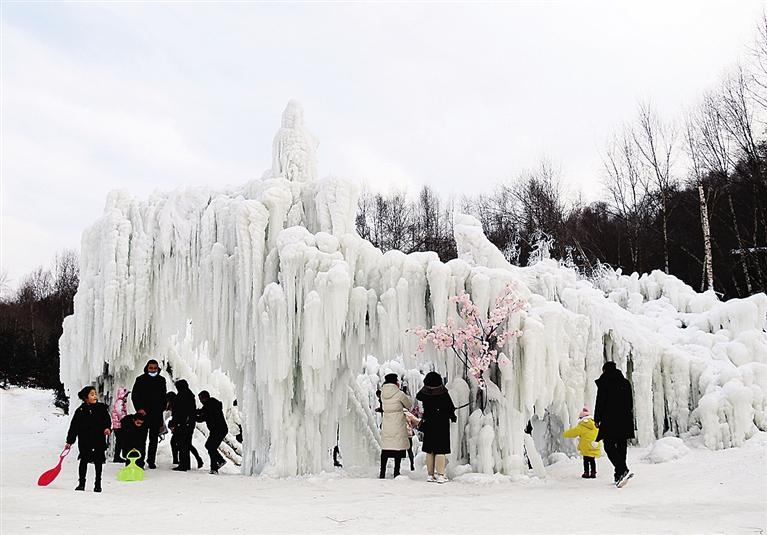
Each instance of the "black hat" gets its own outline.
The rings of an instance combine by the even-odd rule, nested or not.
[[[430,371],[432,372],[427,373],[424,379],[424,385],[430,387],[436,387],[443,386],[443,380],[440,374],[434,371]]]
[[[384,383],[385,384],[391,383],[395,385],[398,381],[398,375],[395,373],[390,373],[386,375],[385,374]]]
[[[604,372],[617,369],[614,361],[608,361],[603,364],[602,371]]]

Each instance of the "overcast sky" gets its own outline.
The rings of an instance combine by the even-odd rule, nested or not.
[[[564,185],[571,194],[582,191],[588,200],[601,196],[601,150],[610,133],[634,116],[639,99],[651,99],[663,114],[672,117],[713,86],[726,69],[746,56],[765,2],[752,0],[726,1],[610,2],[411,3],[97,3],[2,3],[2,224],[0,268],[7,270],[12,286],[37,265],[49,265],[57,249],[79,247],[81,232],[101,214],[108,191],[120,187],[143,199],[153,191],[188,185],[224,186],[258,178],[271,164],[271,143],[285,105],[292,97],[304,105],[306,122],[319,141],[319,175],[335,174],[379,188],[432,186],[445,195],[487,191],[545,157],[561,168]]]

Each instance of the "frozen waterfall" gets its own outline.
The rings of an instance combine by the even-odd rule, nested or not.
[[[70,394],[93,382],[109,397],[118,385],[130,385],[149,356],[164,362],[164,375],[187,379],[195,391],[205,388],[229,406],[236,397],[244,418],[243,472],[287,476],[333,469],[330,453],[339,435],[345,463],[371,463],[379,451],[374,392],[383,374],[392,369],[404,376],[414,394],[421,385],[421,373],[433,368],[449,378],[448,387],[457,406],[476,398],[477,386],[452,356],[430,348],[416,359],[417,338],[404,330],[459,318],[449,298],[466,290],[485,312],[508,281],[516,281],[530,305],[528,312],[511,320],[524,334],[502,349],[511,364],[489,370],[485,409],[461,410],[453,430],[450,471],[527,473],[526,452],[538,472],[541,460],[554,451],[572,451],[560,431],[574,422],[583,404],[594,406],[597,378],[604,360],[614,360],[633,384],[638,444],[646,445],[665,434],[700,434],[707,448],[740,446],[758,428],[767,431],[767,295],[720,302],[712,293],[697,293],[676,278],[657,272],[640,276],[610,272],[593,283],[551,259],[524,268],[510,265],[472,217],[457,214],[454,229],[460,258],[442,264],[435,253],[381,252],[354,231],[358,186],[335,177],[317,179],[316,141],[305,127],[301,106],[289,103],[273,145],[272,167],[262,178],[228,190],[186,188],[138,200],[122,190],[109,194],[103,216],[82,234],[81,279],[72,316],[66,318],[61,341],[61,378]],[[523,432],[529,419],[536,427],[532,437]]]

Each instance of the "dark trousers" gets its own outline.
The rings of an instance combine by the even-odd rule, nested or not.
[[[162,420],[149,422],[148,429],[148,450],[146,460],[149,465],[154,465],[155,463],[158,444],[159,431],[162,427]]]
[[[177,426],[173,436],[177,440],[178,450],[178,468],[188,470],[190,467],[190,452],[192,448],[192,438],[194,429],[193,425],[181,425]]]
[[[84,484],[86,479],[88,461],[81,459],[79,465],[79,482]],[[100,483],[101,481],[103,463],[94,463],[96,479],[95,480],[96,483]]]
[[[583,458],[584,474],[591,474],[596,475],[596,466],[595,457],[585,456]]]
[[[218,451],[218,448],[226,435],[226,431],[222,432],[210,433],[208,439],[206,440],[205,447],[208,452],[210,459],[210,463],[211,469],[215,469],[216,466],[225,464],[225,461]]]
[[[122,453],[123,448],[122,441],[122,429],[117,429],[112,433],[115,438],[114,462],[123,462]]]
[[[410,468],[412,472],[414,469],[414,455],[412,449],[413,443],[413,439],[414,438],[410,437],[408,438],[409,442],[409,447],[407,451],[408,458],[410,463]]]
[[[627,444],[627,439],[622,438],[620,439],[607,439],[603,440],[605,452],[614,467],[614,477],[616,481],[629,469],[626,464]]]
[[[181,448],[181,441],[183,433],[175,431],[172,434],[170,443],[172,452],[173,464],[180,464],[179,459]],[[200,468],[203,463],[201,458],[190,438],[188,445],[187,459],[188,459],[189,452],[196,460]]]
[[[400,475],[401,462],[404,457],[404,451],[396,450],[382,450],[381,453],[380,479],[386,478],[385,477],[388,461],[388,459],[393,458],[394,460],[394,478]]]

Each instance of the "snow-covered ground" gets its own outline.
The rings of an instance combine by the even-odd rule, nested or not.
[[[688,442],[689,451],[675,441],[662,442],[651,457],[655,460],[678,458],[657,464],[645,459],[651,449],[630,448],[629,465],[637,475],[623,490],[612,487],[611,467],[605,457],[598,460],[599,477],[595,480],[581,480],[581,459],[566,459],[547,467],[547,479],[466,474],[445,485],[426,484],[422,466],[414,474],[405,469],[404,477],[382,481],[375,478],[375,466],[365,473],[339,472],[299,478],[276,479],[238,476],[231,468],[215,477],[203,470],[186,473],[171,472],[168,441],[161,443],[157,470],[147,472],[144,482],[124,483],[116,481],[117,464],[106,465],[103,494],[92,493],[93,474],[91,466],[86,493],[75,492],[77,464],[75,451],[65,462],[61,475],[47,488],[36,487],[37,476],[55,464],[70,420],[52,406],[52,392],[15,388],[0,391],[2,437],[0,444],[1,533],[200,533],[423,533],[427,532],[536,533],[763,533],[767,528],[767,433],[758,433],[740,448],[712,451]]]

